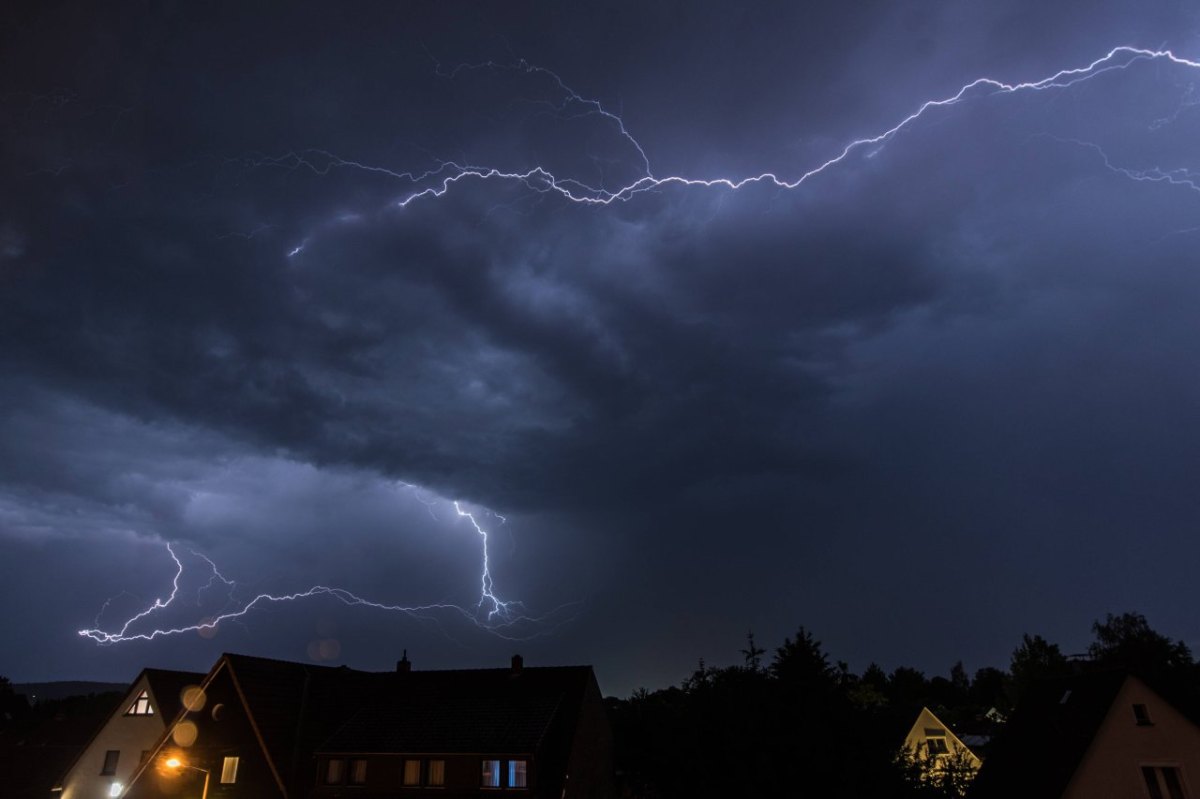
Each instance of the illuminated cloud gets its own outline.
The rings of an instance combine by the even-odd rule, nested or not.
[[[413,16],[380,4],[331,27],[320,4],[300,5],[285,23],[243,10],[235,20],[199,8],[132,18],[39,4],[4,41],[2,176],[16,200],[0,200],[0,400],[0,531],[8,605],[37,601],[38,615],[11,613],[0,628],[23,652],[68,653],[115,671],[146,660],[194,668],[228,648],[384,667],[418,643],[445,665],[510,651],[486,632],[323,601],[258,609],[216,634],[102,648],[69,638],[112,598],[103,630],[167,595],[175,569],[162,543],[206,556],[250,598],[334,585],[385,605],[470,604],[480,599],[479,536],[451,511],[454,498],[507,516],[490,551],[497,595],[541,612],[581,600],[573,621],[529,645],[547,661],[596,661],[611,690],[678,679],[700,657],[733,657],[747,626],[769,641],[804,623],[847,659],[1002,662],[1020,632],[1043,624],[1048,606],[1065,632],[1127,605],[1184,626],[1195,435],[1196,233],[1196,17],[1170,3],[895,4],[669,8],[640,4],[528,14],[447,4]],[[929,580],[957,599],[933,621],[908,588]],[[682,182],[769,175],[735,190]],[[54,573],[75,587],[67,597],[28,575]],[[0,667],[24,677],[43,662],[33,656]],[[402,482],[439,502],[434,519]],[[475,165],[526,179],[472,178]],[[455,179],[443,197],[406,200]],[[201,608],[173,606],[194,624]]]

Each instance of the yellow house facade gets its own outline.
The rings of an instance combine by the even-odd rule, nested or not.
[[[981,759],[946,725],[931,711],[927,707],[923,707],[905,739],[904,747],[922,762],[935,761],[931,766],[931,770],[936,771],[940,765],[953,758],[963,758],[972,770],[978,770],[982,763]]]

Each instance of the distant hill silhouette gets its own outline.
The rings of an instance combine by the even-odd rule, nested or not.
[[[13,683],[13,689],[17,694],[26,696],[31,703],[52,700],[64,699],[69,697],[110,692],[124,692],[128,687],[128,683],[119,683],[88,681],[55,681],[51,682],[23,683]]]

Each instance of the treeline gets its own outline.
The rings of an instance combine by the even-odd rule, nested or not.
[[[46,721],[65,718],[92,717],[104,717],[114,708],[123,696],[123,692],[108,691],[53,699],[45,699],[31,704],[25,695],[17,693],[9,678],[0,675],[0,733],[26,731]]]
[[[1002,720],[1018,704],[1025,689],[1035,680],[1065,676],[1082,669],[1121,669],[1135,672],[1194,718],[1200,709],[1200,670],[1186,645],[1154,631],[1141,614],[1127,613],[1095,622],[1087,656],[1068,658],[1057,645],[1037,635],[1025,635],[1014,650],[1008,668],[984,667],[969,675],[959,661],[944,675],[929,677],[914,668],[900,667],[889,673],[873,663],[860,674],[853,674],[845,663],[832,661],[817,639],[802,627],[769,654],[748,634],[740,665],[716,668],[701,664],[681,685],[652,692],[640,690],[625,700],[609,699],[622,795],[644,799],[749,796],[817,795],[818,790],[863,797],[927,797],[960,796],[964,785],[954,780],[922,779],[920,764],[899,755],[905,736],[923,705],[952,727],[1002,730]]]

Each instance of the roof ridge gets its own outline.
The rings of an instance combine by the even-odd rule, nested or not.
[[[203,678],[209,672],[197,672],[188,670],[168,669],[163,669],[151,667],[143,668],[143,673],[148,674],[153,673],[163,675],[174,675],[192,677],[198,677]]]
[[[401,673],[391,669],[377,671],[357,668],[342,664],[335,666],[297,661],[231,652],[225,652],[221,657],[275,663],[300,668],[313,669],[331,672],[346,671],[364,675],[389,675]],[[434,669],[416,669],[403,673],[408,675],[423,674],[476,673],[490,672],[495,673],[504,673],[512,671],[510,666],[489,667]],[[584,670],[594,670],[590,664],[573,664],[569,665],[537,666],[523,666],[522,672],[540,672]]]

